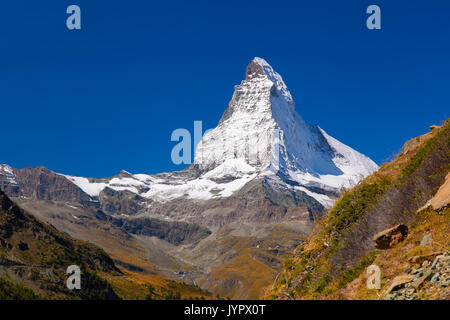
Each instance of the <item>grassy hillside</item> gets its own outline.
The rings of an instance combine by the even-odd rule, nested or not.
[[[377,172],[363,180],[359,185],[343,194],[330,211],[318,224],[307,242],[296,249],[295,253],[284,262],[284,272],[278,277],[278,281],[266,292],[266,298],[293,299],[354,298],[367,298],[372,297],[367,293],[351,295],[350,284],[355,285],[355,279],[359,279],[367,267],[375,261],[383,265],[382,272],[389,273],[394,264],[412,254],[410,251],[421,250],[407,245],[416,244],[423,232],[420,228],[427,227],[440,244],[442,250],[449,250],[450,246],[446,236],[449,230],[448,209],[438,213],[431,211],[416,213],[436,192],[443,183],[450,168],[450,121],[446,121],[443,125],[422,136],[413,139],[405,144],[400,154],[392,161],[381,166]],[[406,242],[392,250],[384,251],[375,249],[373,241],[374,235],[399,223],[407,224],[410,228],[410,234]]]
[[[59,231],[52,226],[41,222],[18,206],[0,191],[0,300],[61,299],[207,299],[213,298],[211,294],[194,286],[171,280],[152,272],[139,273],[117,268],[110,256],[101,249],[88,242],[76,240]],[[70,290],[66,288],[66,270],[69,265],[78,265],[81,269],[81,290]]]
[[[0,191],[0,277],[3,278],[2,295],[7,295],[7,288],[11,289],[12,297],[24,286],[32,289],[36,294],[48,298],[69,299],[118,299],[117,295],[107,281],[98,276],[99,272],[114,274],[120,273],[108,255],[102,250],[89,243],[74,240],[49,225],[41,223],[14,203]],[[66,286],[66,270],[69,265],[78,265],[82,273],[82,290],[69,290]],[[32,295],[25,294],[28,298]]]
[[[38,300],[42,299],[42,297],[34,293],[34,291],[21,285],[11,281],[5,280],[7,279],[0,278],[0,300]]]
[[[413,263],[415,257],[426,257],[431,256],[428,260],[430,264],[434,261],[434,257],[437,253],[441,254],[448,251],[450,247],[450,240],[447,235],[450,234],[450,208],[446,208],[441,211],[436,211],[429,207],[422,210],[415,215],[413,221],[408,224],[409,228],[409,234],[406,240],[398,245],[387,250],[381,250],[374,255],[373,264],[380,267],[382,276],[381,281],[381,290],[369,290],[366,285],[367,279],[367,274],[363,272],[355,274],[347,279],[348,284],[343,286],[339,286],[325,298],[330,299],[366,299],[370,300],[382,298],[386,297],[386,291],[390,286],[396,277],[411,274],[414,270],[418,270],[422,267],[421,263]],[[417,298],[422,299],[450,299],[450,289],[441,285],[433,285],[430,283],[425,283],[423,287],[419,289]],[[421,245],[422,239],[428,235],[432,235],[432,245]]]
[[[145,274],[126,270],[122,270],[124,275],[112,275],[108,274],[102,275],[109,282],[120,297],[127,300],[204,300],[219,299],[220,297],[212,295],[211,293],[196,286],[169,279],[160,275],[154,274]]]

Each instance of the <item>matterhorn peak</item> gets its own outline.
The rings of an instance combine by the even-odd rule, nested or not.
[[[327,134],[321,128],[307,124],[295,110],[293,98],[282,78],[265,59],[256,57],[248,65],[245,74],[245,80],[235,87],[234,94],[217,127],[204,135],[196,150],[194,163],[210,178],[213,171],[223,174],[224,168],[235,168],[236,163],[245,164],[247,172],[253,172],[258,175],[274,174],[286,181],[292,182],[298,185],[337,190],[344,186],[347,187],[358,182],[363,177],[377,169],[377,165],[366,157],[341,143]],[[232,170],[226,170],[229,176],[233,176]],[[235,175],[240,176],[242,171],[236,170]]]
[[[76,184],[92,197],[96,198],[105,187],[120,191],[126,190],[136,193],[145,198],[163,202],[182,197],[193,199],[209,200],[213,198],[228,197],[251,181],[259,179],[265,181],[275,189],[286,188],[296,192],[302,192],[316,200],[326,207],[332,206],[333,201],[327,194],[338,194],[343,187],[351,187],[378,168],[373,161],[330,136],[321,127],[308,125],[296,111],[294,101],[283,79],[266,60],[256,57],[247,66],[244,80],[236,87],[230,102],[216,128],[205,133],[201,140],[197,145],[193,165],[187,170],[153,176],[123,172],[109,180],[96,180],[67,176],[65,177]]]
[[[261,58],[255,57],[248,65],[246,70],[245,79],[248,80],[252,79],[256,77],[266,77],[266,74],[263,68],[263,66],[267,64],[267,62]]]
[[[272,67],[266,60],[256,57],[249,64],[246,69],[245,78],[240,85],[235,86],[234,94],[217,127],[205,135],[197,147],[194,162],[203,171],[209,171],[227,161],[239,159],[253,167],[257,173],[271,167],[278,168],[279,150],[279,140],[284,138],[279,136],[283,129],[291,134],[299,134],[310,129],[299,129],[294,133],[296,125],[302,127],[308,126],[299,115],[295,112],[293,99],[281,76]]]
[[[277,73],[267,61],[259,57],[255,57],[248,65],[246,71],[246,80],[251,80],[257,78],[263,78],[267,79],[272,82],[273,86],[274,93],[281,94],[284,98],[290,102],[294,102],[291,95],[281,76]]]

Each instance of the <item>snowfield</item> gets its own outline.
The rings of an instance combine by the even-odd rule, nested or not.
[[[13,168],[8,165],[4,164],[1,164],[0,167],[0,173],[1,173],[6,176],[6,179],[12,184],[17,184],[13,170]]]

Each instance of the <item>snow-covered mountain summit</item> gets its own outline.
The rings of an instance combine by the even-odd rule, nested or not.
[[[368,158],[326,134],[321,128],[307,124],[295,110],[294,101],[281,76],[262,58],[254,58],[247,67],[245,80],[237,86],[229,105],[217,127],[205,135],[197,147],[194,164],[207,173],[203,175],[214,179],[214,173],[239,177],[243,171],[265,176],[275,175],[283,181],[294,185],[308,187],[317,187],[329,190],[334,190],[356,184],[359,180],[377,169],[377,165]],[[240,164],[238,169],[235,164]]]
[[[80,188],[95,201],[106,188],[119,192],[131,192],[143,198],[165,203],[177,198],[197,199],[204,200],[228,197],[255,179],[262,180],[267,188],[288,190],[295,193],[299,192],[313,198],[325,207],[332,206],[333,200],[330,194],[338,195],[342,187],[350,187],[377,169],[377,165],[370,159],[331,137],[321,128],[307,124],[296,111],[294,100],[282,78],[266,61],[260,58],[254,58],[246,68],[245,80],[235,87],[234,94],[217,127],[205,134],[196,149],[194,162],[189,168],[176,172],[153,175],[133,174],[124,171],[114,177],[99,179],[63,176]],[[6,165],[0,168],[8,181],[14,181],[14,171]]]

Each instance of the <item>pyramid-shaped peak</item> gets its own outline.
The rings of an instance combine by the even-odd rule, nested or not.
[[[128,172],[125,170],[121,170],[119,174],[116,176],[123,177],[132,177],[132,174]]]
[[[263,78],[270,80],[274,85],[275,92],[282,95],[288,102],[292,103],[293,101],[292,97],[289,91],[280,74],[278,74],[268,62],[262,58],[256,57],[248,64],[246,71],[246,80],[252,80],[256,78]]]
[[[253,79],[251,78],[264,76],[268,77],[269,72],[270,73],[274,73],[273,69],[267,61],[261,58],[257,57],[255,57],[248,65],[246,71],[246,80]]]
[[[377,168],[376,164],[366,157],[328,135],[318,127],[307,124],[296,111],[294,102],[290,93],[282,78],[265,59],[256,57],[249,64],[246,71],[246,79],[236,86],[232,98],[217,127],[203,136],[196,149],[194,162],[200,172],[208,177],[216,176],[232,176],[229,169],[239,164],[247,172],[263,176],[274,174],[288,181],[293,181],[301,185],[321,186],[326,189],[335,190],[359,181],[360,175],[365,176]],[[240,168],[234,172],[235,176],[242,176]],[[247,169],[246,165],[252,167],[253,171]]]

